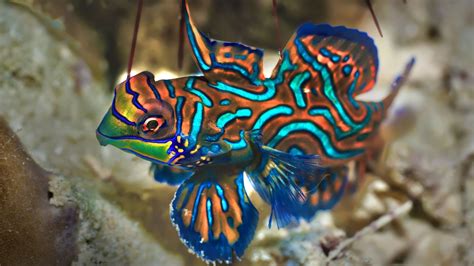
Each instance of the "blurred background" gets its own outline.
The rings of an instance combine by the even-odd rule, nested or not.
[[[374,265],[474,265],[474,59],[474,2],[470,0],[408,0],[372,1],[383,32],[383,39],[378,32],[364,0],[280,0],[277,7],[282,43],[277,43],[271,0],[189,0],[192,15],[199,29],[213,38],[244,43],[265,49],[265,71],[270,73],[278,57],[277,50],[283,46],[300,24],[306,22],[327,23],[357,28],[373,37],[379,49],[380,67],[377,87],[365,97],[379,99],[385,95],[390,84],[412,55],[418,59],[413,72],[391,111],[384,134],[391,140],[378,160],[371,163],[369,171],[356,192],[347,196],[332,212],[321,212],[314,221],[282,230],[265,228],[268,209],[255,198],[262,220],[256,236],[239,265],[321,265],[325,264]],[[175,189],[153,182],[148,163],[110,147],[100,147],[95,138],[95,129],[110,103],[113,86],[125,78],[136,8],[135,1],[115,0],[26,0],[0,2],[0,264],[11,265],[29,264],[44,265],[76,263],[80,265],[205,265],[186,250],[169,220],[168,207]],[[177,69],[179,0],[145,0],[132,74],[148,69],[157,79],[177,77],[196,72],[189,50],[185,43],[184,69]]]

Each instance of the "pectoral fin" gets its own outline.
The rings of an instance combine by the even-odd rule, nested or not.
[[[180,184],[190,177],[193,173],[193,171],[190,171],[186,170],[176,167],[166,166],[168,165],[155,164],[153,163],[150,168],[150,171],[152,171],[155,180],[162,183],[166,183],[170,185],[178,185]]]
[[[258,220],[258,212],[252,204],[244,189],[243,180],[243,173],[231,170],[225,171],[215,168],[209,167],[204,170],[196,172],[191,178],[187,180],[179,187],[171,204],[171,219],[176,228],[183,243],[193,252],[207,262],[232,262],[234,255],[240,257],[253,238]]]
[[[278,227],[283,227],[292,222],[297,222],[301,216],[302,207],[306,201],[306,196],[300,185],[311,179],[319,179],[327,170],[319,165],[319,157],[315,155],[295,155],[283,152],[264,146],[261,142],[261,137],[258,131],[253,131],[248,136],[257,158],[255,163],[246,169],[251,182],[255,189],[264,200],[271,205],[272,211],[269,223],[270,227],[274,217]]]

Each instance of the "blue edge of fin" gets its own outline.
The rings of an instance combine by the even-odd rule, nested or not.
[[[378,56],[378,51],[373,39],[365,32],[352,28],[348,28],[344,26],[332,26],[328,24],[315,24],[310,22],[306,22],[298,27],[296,34],[296,38],[304,37],[310,35],[319,35],[317,36],[327,37],[331,36],[338,37],[360,44],[366,47],[375,60],[375,65],[377,72],[379,67]],[[212,39],[205,34],[199,31],[201,35],[212,48],[216,43],[220,43],[225,46],[231,46],[238,47],[241,49],[256,53],[262,59],[265,52],[261,49],[252,47],[238,42],[230,42]]]
[[[342,38],[362,45],[368,49],[369,53],[373,56],[376,69],[377,71],[379,65],[377,48],[372,38],[365,32],[360,31],[356,29],[350,28],[343,26],[332,26],[328,24],[316,24],[308,22],[301,25],[297,30],[296,34],[297,34],[296,38],[304,37],[310,35],[316,35],[326,37],[332,36]]]
[[[189,193],[195,185],[208,186],[218,183],[209,181],[203,184],[196,184],[189,180],[185,182],[179,187],[171,204],[170,216],[173,223],[177,229],[179,235],[184,244],[200,257],[207,262],[224,262],[229,263],[233,261],[234,255],[240,258],[249,244],[253,239],[258,222],[258,211],[251,203],[244,189],[243,176],[241,172],[238,177],[234,181],[238,190],[239,200],[239,206],[242,211],[242,223],[237,229],[239,237],[235,243],[229,244],[227,238],[222,234],[215,240],[213,236],[212,230],[209,230],[209,238],[207,242],[202,242],[200,234],[194,230],[194,226],[192,224],[188,227],[185,226],[181,217],[181,210],[177,208],[178,197],[185,197],[183,205],[189,200],[189,196],[182,193],[187,188]],[[195,205],[194,207],[199,207]]]

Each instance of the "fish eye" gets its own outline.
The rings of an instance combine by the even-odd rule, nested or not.
[[[157,135],[161,128],[162,129],[166,127],[166,121],[163,117],[158,115],[159,116],[153,116],[147,117],[141,120],[144,122],[139,123],[138,127],[140,134],[146,136],[151,137]]]
[[[163,140],[170,139],[174,137],[176,132],[175,121],[173,109],[169,103],[153,101],[148,103],[147,108],[148,112],[142,116],[137,119],[135,124],[137,133],[141,138],[151,140]]]
[[[142,130],[145,132],[156,132],[159,128],[163,126],[165,122],[163,118],[155,117],[150,117],[146,119],[142,125]]]

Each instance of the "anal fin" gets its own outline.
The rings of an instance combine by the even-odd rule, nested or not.
[[[309,222],[315,215],[319,211],[332,209],[341,199],[344,195],[347,189],[348,177],[347,167],[344,166],[337,169],[328,169],[328,171],[318,179],[306,180],[302,187],[305,193],[306,197],[305,203],[300,206],[300,216]]]

